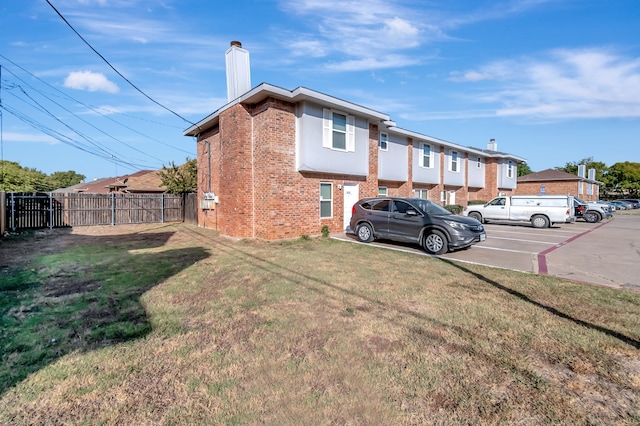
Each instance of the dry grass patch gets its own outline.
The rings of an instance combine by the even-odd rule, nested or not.
[[[196,227],[171,226],[172,237],[145,249],[143,236],[154,231],[138,232],[133,253],[183,257],[187,247],[209,255],[175,270],[139,296],[151,331],[139,337],[92,350],[68,352],[5,391],[0,400],[0,422],[18,424],[48,423],[75,424],[468,424],[633,424],[640,422],[640,366],[637,358],[640,345],[640,294],[587,286],[547,277],[454,263],[439,259],[322,239],[281,243],[233,242]],[[152,263],[137,266],[139,275],[149,274],[156,266]]]

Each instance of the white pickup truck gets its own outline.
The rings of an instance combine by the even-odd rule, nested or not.
[[[574,201],[572,196],[552,195],[530,195],[499,196],[485,204],[469,205],[463,211],[463,215],[471,217],[483,223],[491,220],[504,221],[530,222],[534,228],[545,228],[557,223],[570,223],[576,220],[574,209]]]

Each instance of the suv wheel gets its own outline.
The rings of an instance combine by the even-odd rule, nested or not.
[[[363,224],[359,224],[356,228],[356,234],[359,240],[366,243],[373,241],[373,238],[374,240],[372,228],[369,224],[365,223],[361,223]]]
[[[432,254],[438,255],[447,253],[448,249],[448,241],[445,235],[441,231],[435,230],[431,230],[425,235],[423,239],[423,248],[427,253]]]

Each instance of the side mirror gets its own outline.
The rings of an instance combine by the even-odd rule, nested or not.
[[[407,215],[412,216],[418,216],[418,215],[417,211],[416,211],[412,209],[408,209],[406,212]]]

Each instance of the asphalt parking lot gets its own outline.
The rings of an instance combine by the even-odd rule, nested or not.
[[[617,215],[612,219],[593,224],[580,221],[569,224],[555,225],[551,228],[539,229],[533,228],[528,224],[519,224],[494,222],[485,224],[487,240],[468,249],[448,253],[439,257],[465,262],[509,269],[538,274],[546,274],[581,282],[640,292],[640,216]],[[430,256],[417,246],[406,245],[385,241],[373,241],[372,245],[387,249],[407,251],[419,255]],[[353,233],[336,234],[334,238],[361,244]]]

